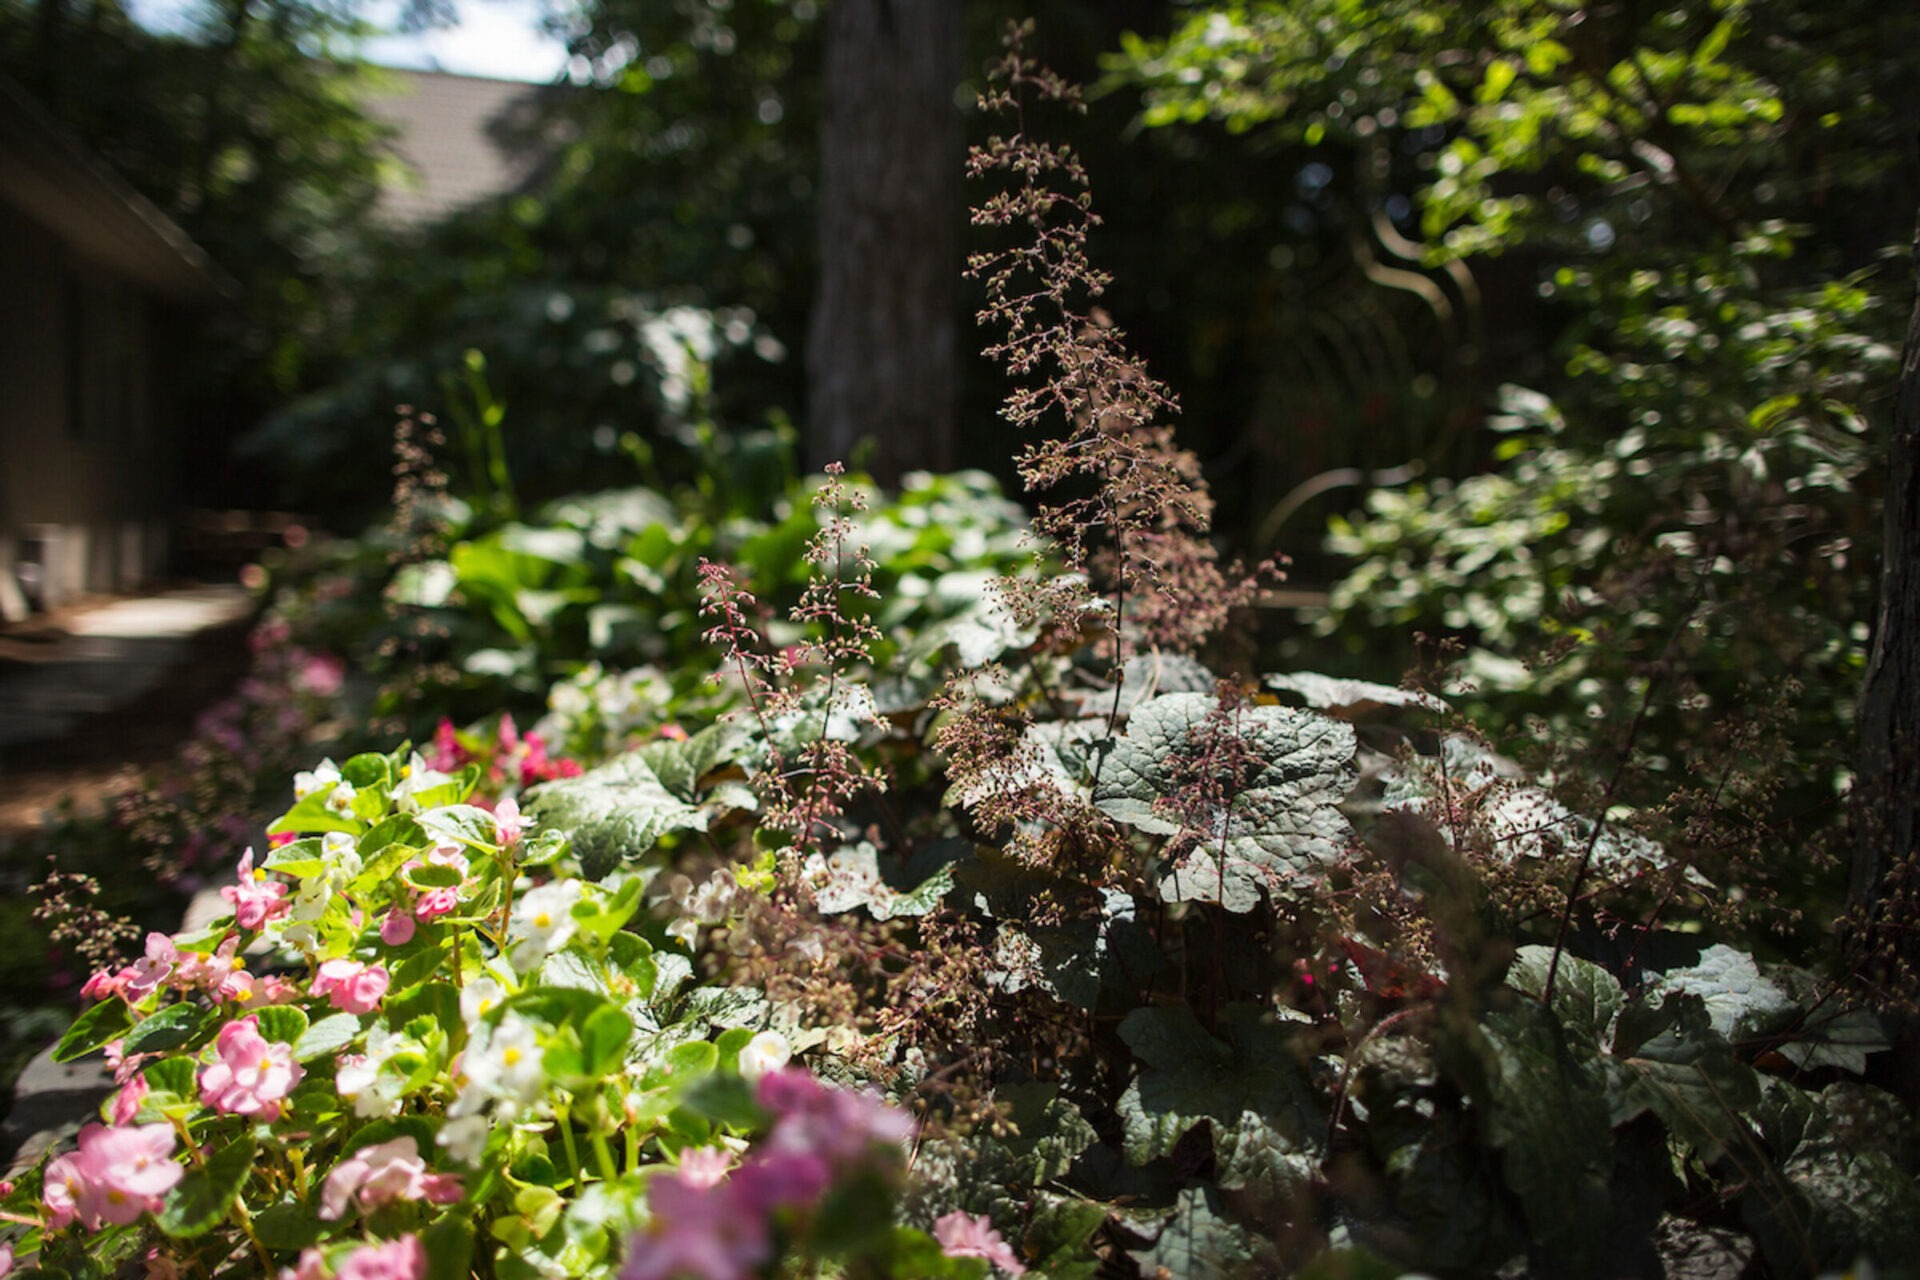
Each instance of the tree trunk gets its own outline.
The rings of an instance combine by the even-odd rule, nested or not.
[[[825,93],[819,202],[819,274],[807,347],[809,386],[809,461],[814,466],[851,459],[887,484],[912,468],[944,469],[952,466],[956,401],[961,158],[959,119],[953,100],[959,65],[959,0],[831,0],[826,20]]]
[[[1853,925],[1850,942],[1868,975],[1894,989],[1911,993],[1920,988],[1920,291],[1917,287],[1891,424],[1887,488],[1884,508],[1885,538],[1875,636],[1859,713],[1859,757],[1852,804],[1854,843],[1850,890]],[[1913,266],[1920,287],[1920,230],[1917,226]]]

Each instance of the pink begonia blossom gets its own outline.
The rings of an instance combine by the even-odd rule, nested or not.
[[[229,934],[212,953],[177,951],[175,968],[170,984],[182,990],[199,991],[213,991],[221,989],[230,977],[244,966],[244,961],[237,956],[239,938],[238,934]]]
[[[217,1061],[201,1069],[198,1080],[203,1102],[226,1114],[256,1115],[268,1120],[279,1119],[283,1100],[304,1075],[304,1069],[293,1060],[291,1045],[266,1041],[258,1029],[258,1018],[251,1016],[225,1025],[216,1040]]]
[[[114,1099],[111,1111],[112,1123],[119,1126],[130,1125],[150,1091],[143,1074],[135,1074],[121,1089]]]
[[[271,878],[265,868],[257,869],[253,866],[253,850],[248,848],[239,864],[236,884],[221,887],[222,898],[234,905],[236,922],[243,930],[256,931],[269,921],[285,914],[291,905],[287,898],[289,889],[286,884]]]
[[[366,1214],[392,1202],[425,1200],[437,1204],[451,1203],[459,1199],[464,1192],[458,1175],[429,1174],[412,1135],[404,1135],[384,1143],[360,1149],[333,1169],[322,1188],[319,1217],[332,1222],[344,1216],[349,1204],[355,1204]]]
[[[910,1116],[870,1093],[838,1089],[822,1084],[803,1068],[787,1067],[762,1075],[755,1090],[760,1104],[775,1116],[775,1124],[766,1144],[772,1150],[814,1154],[837,1168],[864,1157],[874,1144],[900,1145],[913,1135],[914,1123]]]
[[[104,1061],[112,1072],[115,1084],[124,1085],[149,1062],[163,1056],[157,1053],[126,1055],[124,1051],[124,1039],[116,1039],[103,1046]]]
[[[696,1187],[671,1174],[655,1178],[648,1189],[653,1225],[633,1238],[618,1280],[746,1280],[771,1258],[772,1246],[765,1215],[745,1210],[726,1184],[705,1188]]]
[[[430,748],[425,757],[429,768],[435,771],[449,774],[457,772],[471,757],[459,744],[457,728],[449,718],[442,717],[438,725]]]
[[[144,957],[123,971],[120,976],[122,994],[129,1003],[137,1003],[157,989],[170,976],[180,955],[171,936],[157,932],[150,932],[147,937]]]
[[[336,1280],[418,1280],[425,1275],[427,1260],[423,1245],[417,1235],[409,1234],[385,1244],[364,1246],[347,1257],[336,1272]]]
[[[524,830],[524,824],[520,810],[516,800],[510,797],[501,800],[495,808],[496,836],[501,846],[510,847],[520,841]]]
[[[284,1267],[279,1271],[278,1280],[326,1280],[327,1275],[324,1256],[319,1248],[309,1247],[302,1251],[294,1267]]]
[[[715,1147],[683,1148],[678,1157],[678,1176],[689,1185],[698,1188],[712,1187],[724,1180],[733,1165],[733,1156],[724,1149]]]
[[[83,999],[96,1002],[114,996],[123,994],[123,984],[118,970],[103,969],[93,974],[81,988],[80,994]]]
[[[0,1242],[0,1278],[12,1272],[14,1265],[14,1255],[12,1246],[10,1242]]]
[[[327,997],[336,1009],[355,1015],[371,1012],[377,1007],[388,989],[390,978],[384,967],[376,965],[370,966],[346,959],[333,959],[320,964],[309,994]]]
[[[458,893],[453,887],[443,886],[430,889],[422,893],[415,907],[415,915],[418,920],[425,922],[450,913],[458,906]]]
[[[185,1171],[171,1159],[177,1143],[172,1128],[164,1122],[139,1127],[90,1125],[80,1131],[77,1150],[57,1158],[46,1167],[41,1195],[48,1210],[48,1225],[58,1230],[77,1218],[87,1230],[99,1230],[103,1223],[127,1225],[144,1213],[161,1209],[164,1197],[181,1179]]]
[[[948,1257],[979,1257],[1012,1276],[1021,1276],[1027,1270],[985,1215],[974,1217],[957,1210],[937,1219],[933,1234]]]
[[[379,936],[386,945],[396,947],[404,945],[415,936],[417,926],[413,918],[402,907],[396,906],[390,910],[382,920]]]
[[[735,1199],[746,1213],[765,1215],[782,1208],[807,1205],[817,1199],[832,1181],[833,1171],[826,1160],[817,1154],[798,1152],[761,1151],[748,1160],[730,1177]]]

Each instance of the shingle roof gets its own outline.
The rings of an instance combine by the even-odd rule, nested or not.
[[[413,226],[436,222],[485,199],[525,189],[555,152],[556,138],[536,132],[534,114],[541,95],[557,91],[554,87],[428,71],[388,70],[380,72],[394,87],[377,90],[365,102],[370,115],[396,129],[393,150],[412,173],[404,184],[389,186],[377,207],[377,216],[393,225]]]

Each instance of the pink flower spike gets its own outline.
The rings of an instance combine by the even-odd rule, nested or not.
[[[417,926],[413,918],[401,907],[395,905],[382,920],[380,935],[382,942],[389,946],[396,947],[404,945],[415,936]]]
[[[1019,1277],[1026,1269],[985,1216],[974,1217],[957,1210],[942,1217],[935,1223],[934,1236],[948,1257],[981,1257],[1010,1276]]]
[[[385,967],[364,965],[348,959],[335,959],[321,963],[309,994],[326,997],[339,1010],[356,1015],[371,1012],[377,1007],[387,991],[390,979]]]
[[[258,1018],[251,1016],[225,1025],[216,1040],[217,1061],[201,1069],[198,1080],[203,1102],[226,1114],[256,1115],[268,1120],[279,1119],[282,1102],[304,1075],[304,1069],[292,1059],[291,1045],[267,1042],[258,1030]]]

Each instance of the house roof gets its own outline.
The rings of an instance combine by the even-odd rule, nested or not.
[[[430,71],[382,69],[379,76],[393,87],[376,89],[364,101],[370,116],[396,130],[390,145],[412,173],[409,181],[387,185],[375,215],[392,225],[408,227],[433,223],[489,198],[526,189],[552,157],[560,139],[540,127],[536,110],[544,95],[559,91],[556,87]]]
[[[235,286],[177,224],[132,188],[10,80],[0,76],[0,199],[14,206],[87,256],[173,301],[209,306],[233,295]]]

